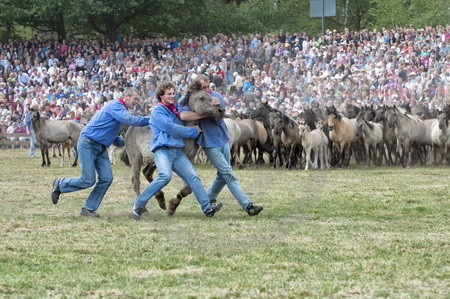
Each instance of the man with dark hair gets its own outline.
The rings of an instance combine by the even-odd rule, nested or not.
[[[196,138],[201,131],[200,126],[189,127],[182,124],[175,106],[175,82],[167,81],[162,83],[157,87],[156,94],[158,103],[152,110],[150,118],[150,127],[154,136],[151,142],[150,149],[155,154],[155,163],[159,172],[158,177],[152,181],[148,187],[136,198],[133,208],[133,216],[137,221],[141,216],[149,199],[170,182],[174,170],[192,190],[201,206],[202,210],[207,217],[211,217],[222,208],[222,203],[214,204],[211,203],[194,167],[182,150],[185,145],[183,138]]]
[[[127,109],[133,109],[138,104],[140,97],[139,92],[134,88],[126,88],[123,94],[123,97],[109,102],[100,110],[95,114],[88,124],[81,132],[77,148],[82,170],[81,176],[69,178],[55,179],[53,183],[53,188],[51,193],[51,197],[53,204],[57,204],[61,193],[66,193],[85,189],[96,184],[94,188],[86,200],[84,206],[80,212],[80,216],[100,217],[96,212],[100,205],[104,196],[113,180],[113,176],[111,168],[111,163],[108,156],[107,148],[112,144],[119,147],[124,145],[124,140],[118,134],[123,123],[132,126],[146,126],[149,122],[149,117],[136,116],[131,114]],[[96,171],[98,176],[98,181],[96,182]]]
[[[257,215],[263,210],[263,206],[255,206],[250,200],[244,192],[233,173],[230,163],[229,135],[224,121],[205,118],[192,111],[185,105],[181,104],[179,108],[181,119],[189,121],[200,120],[200,127],[203,133],[197,138],[197,143],[202,146],[205,153],[217,170],[217,175],[207,192],[212,203],[215,202],[218,195],[226,184],[242,208],[245,211],[251,216]],[[210,90],[210,82],[208,77],[204,75],[198,75],[192,84],[198,86],[202,89],[211,93],[213,105],[221,105],[225,109],[225,102],[220,93]]]

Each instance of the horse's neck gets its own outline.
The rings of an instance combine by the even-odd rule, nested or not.
[[[46,120],[42,119],[43,118],[39,118],[36,120],[32,119],[33,129],[37,132],[41,132],[46,123]]]
[[[444,118],[445,119],[440,120],[439,127],[443,127],[439,130],[441,130],[442,134],[447,135],[447,134],[449,130],[448,121]]]
[[[336,121],[335,125],[334,126],[335,128],[333,129],[337,132],[340,132],[341,130],[341,128],[344,122],[344,119],[348,119],[349,118],[341,117],[341,119]],[[351,122],[350,125],[352,125]]]

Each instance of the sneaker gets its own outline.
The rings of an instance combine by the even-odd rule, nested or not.
[[[144,212],[144,210],[147,211],[146,209],[139,206],[135,203],[134,205],[133,203],[133,216],[135,220],[139,220],[141,216]]]
[[[94,211],[90,210],[89,210],[83,207],[80,212],[80,216],[95,217],[97,218],[101,216]]]
[[[248,215],[251,216],[255,216],[259,214],[263,209],[263,207],[261,206],[254,206],[253,204],[251,205],[250,205],[247,211]]]
[[[53,183],[53,186],[51,194],[52,203],[55,204],[57,204],[59,200],[59,197],[61,193],[59,185],[60,181],[60,179],[56,178]]]
[[[222,208],[222,203],[218,203],[216,204],[210,204],[209,208],[204,212],[205,216],[207,217],[211,217]]]

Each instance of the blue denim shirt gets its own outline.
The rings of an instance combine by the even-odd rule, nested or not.
[[[179,116],[168,109],[168,108],[161,104],[157,104],[155,108],[152,109],[150,117],[150,127],[154,136],[151,142],[150,150],[153,152],[160,147],[170,147],[181,148],[185,146],[185,144],[182,138],[196,138],[198,135],[198,131],[196,127],[192,127],[184,126]]]
[[[28,112],[26,112],[25,117],[24,124],[23,122],[24,127],[25,127],[29,126],[28,127],[30,131],[30,132],[34,131],[34,130],[31,119],[31,115],[28,110]]]
[[[114,142],[121,128],[122,123],[133,126],[145,126],[149,124],[149,117],[138,116],[132,115],[118,99],[114,99],[106,104],[106,105],[95,114],[87,125],[82,131],[80,136],[86,137],[108,147]]]
[[[200,127],[202,130],[202,132],[197,139],[197,144],[205,148],[219,147],[222,146],[229,141],[230,137],[229,137],[226,125],[223,119],[219,120],[216,120],[212,118],[204,118],[200,120]],[[221,101],[221,105],[224,109],[226,104],[221,94],[215,91],[214,90],[211,94],[212,97],[216,97]],[[187,105],[182,105],[183,101],[182,97],[178,106],[178,112],[187,111],[191,111]]]

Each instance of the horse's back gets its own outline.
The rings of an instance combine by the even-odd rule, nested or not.
[[[229,118],[224,118],[224,121],[227,127],[228,132],[230,139],[230,146],[231,146],[236,143],[238,139],[239,139],[241,134],[241,130],[240,128],[233,119]]]
[[[436,118],[432,119],[428,119],[422,121],[425,125],[425,131],[422,135],[417,138],[417,142],[423,144],[431,145],[433,141],[432,138],[432,131],[434,127],[434,125],[438,125],[438,119]]]
[[[267,131],[265,128],[264,124],[262,122],[255,120],[256,126],[257,124],[258,132],[258,139],[261,144],[264,144],[267,140],[268,136]]]
[[[239,145],[243,145],[254,138],[255,136],[255,132],[257,135],[257,129],[256,125],[253,121],[253,120],[248,119],[244,119],[242,120],[236,121],[236,124],[240,127],[241,133],[240,137],[238,140]]]
[[[429,132],[430,133],[430,137],[426,135],[427,131],[427,126],[424,121],[417,116],[410,114],[407,115],[411,118],[411,124],[410,129],[409,127],[411,139],[419,142],[422,141],[423,143],[430,142],[427,144],[431,144],[431,128]]]
[[[132,165],[138,159],[142,159],[144,162],[144,164],[153,163],[154,157],[153,153],[150,150],[150,143],[153,138],[153,134],[148,125],[144,127],[130,127],[127,131],[125,135],[125,149]]]
[[[36,136],[39,141],[44,142],[56,143],[60,143],[64,142],[71,137],[72,127],[70,122],[74,123],[76,122],[70,121],[56,120],[52,121],[48,119],[41,119],[40,132],[36,132]]]

